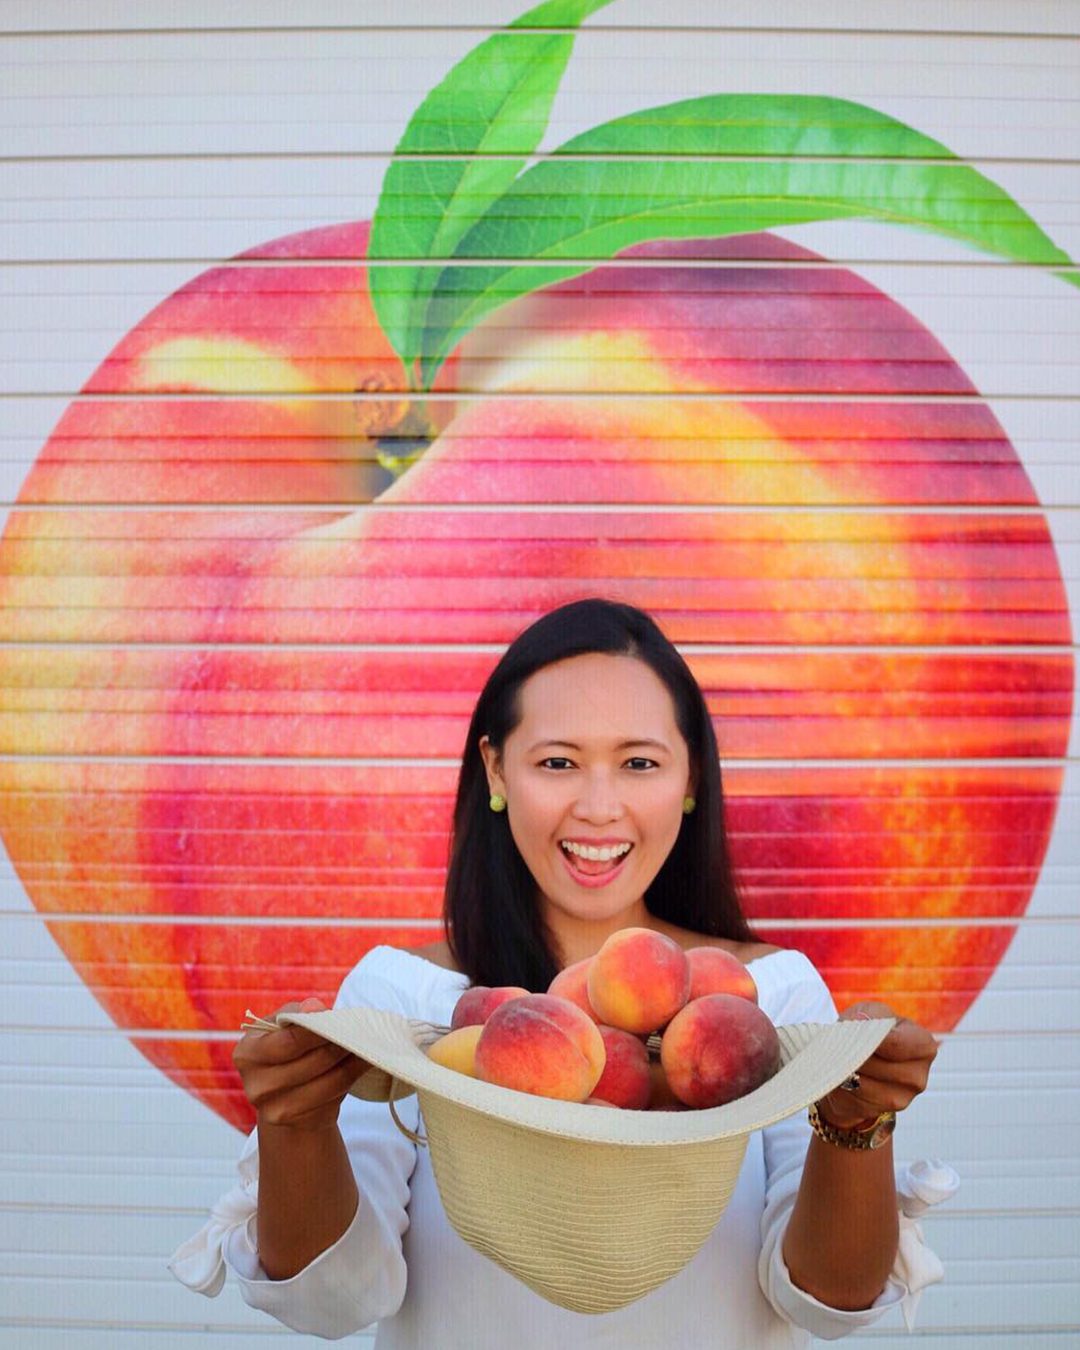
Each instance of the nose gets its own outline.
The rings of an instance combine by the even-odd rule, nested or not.
[[[574,818],[592,823],[608,823],[621,817],[624,807],[615,783],[609,773],[599,771],[586,774],[580,793],[571,812]]]

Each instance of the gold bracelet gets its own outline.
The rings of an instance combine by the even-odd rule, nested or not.
[[[818,1111],[818,1103],[813,1103],[808,1110],[809,1122],[815,1133],[826,1142],[852,1150],[873,1150],[881,1147],[893,1133],[896,1123],[896,1112],[890,1110],[884,1111],[868,1125],[858,1129],[841,1129],[824,1120]]]

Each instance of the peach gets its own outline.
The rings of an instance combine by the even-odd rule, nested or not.
[[[648,1051],[642,1040],[634,1034],[615,1027],[601,1025],[599,1029],[604,1045],[606,1058],[603,1072],[593,1095],[624,1109],[643,1110],[648,1105],[652,1090]]]
[[[603,1039],[598,1028],[581,1009],[566,1000],[547,994],[531,994],[510,1000],[495,1009],[482,1028],[476,1049],[476,1076],[482,1080],[527,1093],[583,1103],[592,1094],[604,1070],[606,1053]]]
[[[780,1065],[780,1043],[773,1023],[753,1002],[731,994],[712,994],[691,1001],[672,1019],[661,1041],[661,1064],[672,1091],[682,1101],[693,1108],[716,1107],[751,1092],[775,1074]]]
[[[588,957],[564,967],[555,977],[547,989],[549,994],[563,998],[579,1006],[595,1022],[599,1023],[601,1019],[597,1015],[589,1000],[587,986],[588,973],[594,958]]]
[[[688,1002],[709,994],[724,993],[746,998],[757,1004],[758,994],[756,985],[746,966],[732,953],[724,948],[713,946],[699,946],[685,950],[685,954],[690,967],[690,987]]]
[[[429,1058],[445,1067],[476,1078],[475,1060],[476,1048],[484,1025],[480,1023],[472,1023],[452,1030],[430,1045],[426,1052]]]
[[[601,1023],[635,1033],[648,1034],[663,1028],[685,1004],[689,995],[690,971],[684,952],[676,942],[655,930],[629,926],[610,935],[595,955],[587,977],[588,998]]]
[[[502,986],[496,987],[474,986],[464,991],[456,1003],[451,1020],[452,1029],[485,1023],[496,1008],[511,999],[527,995],[530,991],[520,986]]]

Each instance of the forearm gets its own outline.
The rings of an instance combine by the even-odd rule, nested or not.
[[[871,1306],[883,1290],[896,1257],[899,1229],[892,1142],[872,1151],[852,1151],[826,1142],[814,1135],[811,1140],[797,1198],[783,1239],[782,1254],[793,1283],[829,1307],[858,1310]]]
[[[259,1151],[259,1183],[257,1217],[257,1241],[260,1263],[271,1280],[285,1280],[297,1274],[340,1238],[355,1217],[359,1195],[345,1145],[338,1126],[320,1131],[307,1131],[261,1123],[258,1129]]]

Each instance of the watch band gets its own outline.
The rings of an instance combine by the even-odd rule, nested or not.
[[[826,1142],[852,1150],[873,1150],[882,1146],[895,1130],[896,1112],[884,1111],[867,1125],[857,1129],[842,1129],[831,1124],[821,1117],[817,1103],[812,1103],[808,1110],[809,1122],[815,1133]]]

